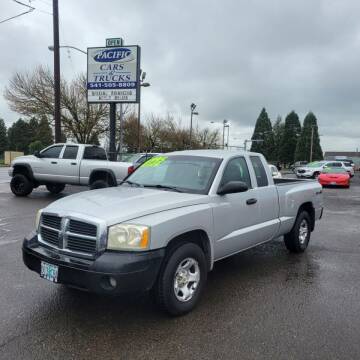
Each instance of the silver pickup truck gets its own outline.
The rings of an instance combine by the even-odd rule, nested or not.
[[[39,211],[36,220],[36,231],[23,240],[23,259],[28,268],[38,273],[42,278],[76,288],[97,293],[116,294],[134,291],[151,290],[161,307],[172,315],[179,315],[190,311],[198,301],[204,287],[208,273],[216,261],[240,252],[284,235],[285,245],[290,252],[301,253],[307,248],[316,220],[321,218],[323,209],[322,188],[315,180],[273,179],[264,157],[259,153],[212,150],[196,150],[171,153],[153,158],[146,162],[117,187],[79,193],[59,200]]]
[[[71,144],[54,144],[33,155],[22,156],[17,158],[12,162],[9,174],[12,178],[10,185],[12,192],[17,196],[26,196],[30,194],[32,190],[40,185],[46,185],[47,189],[52,193],[57,194],[64,190],[66,184],[79,185],[89,185],[91,189],[97,189],[111,186],[115,186],[123,180],[134,168],[132,163],[122,162],[113,162],[109,161],[105,150],[99,146],[79,144]]]

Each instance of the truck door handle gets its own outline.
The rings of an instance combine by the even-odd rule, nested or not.
[[[57,164],[57,162],[56,161],[52,161],[51,164]]]
[[[77,165],[77,163],[76,162],[72,162],[71,165]]]
[[[246,200],[246,204],[249,205],[251,205],[257,203],[257,199],[256,198],[253,198]]]

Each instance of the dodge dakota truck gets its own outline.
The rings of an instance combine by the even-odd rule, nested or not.
[[[32,190],[40,185],[45,185],[48,191],[54,194],[58,194],[64,190],[66,184],[90,186],[91,189],[95,189],[114,186],[121,182],[134,168],[133,163],[109,161],[105,150],[99,146],[79,144],[54,144],[33,155],[22,156],[17,158],[12,162],[9,173],[12,178],[10,183],[10,187],[13,193],[17,196],[26,196],[30,194]]]
[[[274,179],[264,157],[259,153],[216,150],[189,150],[170,153],[150,159],[122,182],[121,186],[78,193],[56,201],[37,213],[35,231],[24,239],[22,250],[24,263],[43,278],[52,282],[91,292],[116,295],[126,292],[150,290],[160,306],[173,316],[187,313],[196,305],[204,288],[208,273],[219,260],[282,236],[289,252],[302,253],[307,248],[316,220],[320,219],[323,211],[322,188],[318,182],[311,180],[285,179]]]

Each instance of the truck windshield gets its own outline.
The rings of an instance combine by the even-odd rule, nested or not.
[[[142,165],[131,175],[126,180],[130,182],[145,187],[152,187],[164,190],[171,190],[192,193],[207,194],[220,164],[221,159],[207,157],[179,155],[173,155],[171,156],[157,156],[147,161]]]

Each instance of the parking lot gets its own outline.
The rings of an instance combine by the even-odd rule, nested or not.
[[[37,189],[27,198],[16,198],[11,194],[5,169],[0,169],[0,359],[84,359],[93,358],[116,359],[343,359],[358,359],[360,352],[360,235],[360,175],[355,175],[350,189],[324,189],[325,209],[323,219],[318,222],[307,252],[301,255],[289,254],[280,239],[216,263],[215,268],[210,274],[204,295],[199,305],[192,313],[180,318],[170,318],[158,311],[147,293],[117,298],[109,298],[69,290],[41,279],[23,265],[21,257],[21,239],[33,229],[36,210],[61,197],[87,189],[69,186],[61,196],[50,195],[42,188]]]

